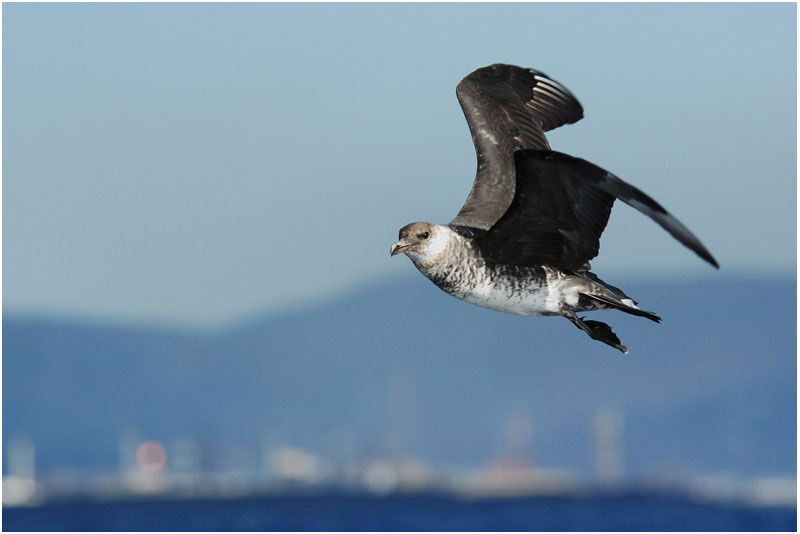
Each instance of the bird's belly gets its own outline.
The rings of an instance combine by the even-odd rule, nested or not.
[[[506,280],[485,280],[465,290],[451,293],[458,298],[473,304],[494,310],[526,316],[539,315],[557,315],[562,313],[564,302],[564,296],[559,289],[545,280],[539,281],[531,280],[522,282]]]

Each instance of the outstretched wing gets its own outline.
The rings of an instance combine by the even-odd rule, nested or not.
[[[514,152],[520,149],[550,149],[543,133],[562,125],[579,121],[583,116],[582,106],[568,90],[539,71],[502,64],[494,64],[477,70],[465,77],[457,86],[457,95],[470,129],[477,154],[477,175],[466,202],[450,224],[488,230],[506,211],[514,198],[515,182]]]
[[[718,263],[697,238],[678,220],[653,199],[638,189],[590,162],[554,151],[525,150],[516,152],[516,193],[510,207],[490,230],[476,239],[485,258],[498,263],[525,266],[548,265],[559,268],[577,270],[588,268],[588,261],[598,255],[600,236],[605,228],[615,199],[619,199],[650,217],[679,241],[717,268]]]

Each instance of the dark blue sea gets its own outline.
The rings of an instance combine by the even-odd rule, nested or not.
[[[682,497],[657,496],[553,497],[486,499],[467,499],[448,496],[408,496],[372,497],[342,496],[265,497],[221,500],[216,499],[99,501],[75,500],[28,508],[8,508],[3,510],[3,531],[542,531],[796,531],[796,509],[792,507],[766,507],[698,502]]]

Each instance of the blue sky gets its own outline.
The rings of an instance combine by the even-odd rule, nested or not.
[[[552,147],[603,166],[655,197],[696,233],[723,265],[718,274],[651,222],[625,205],[616,206],[593,267],[604,279],[624,286],[625,277],[793,273],[796,268],[796,7],[792,4],[347,4],[3,4],[3,298],[6,311],[191,325],[222,325],[253,312],[299,306],[382,279],[417,273],[405,258],[389,259],[388,251],[400,226],[419,219],[446,224],[459,209],[475,176],[475,154],[455,93],[456,82],[475,68],[498,61],[538,68],[568,86],[585,107],[585,119],[549,134]]]

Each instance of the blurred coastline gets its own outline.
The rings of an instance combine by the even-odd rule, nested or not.
[[[240,468],[202,471],[192,466],[193,459],[186,457],[186,442],[172,452],[151,440],[137,445],[136,458],[122,457],[119,471],[105,472],[63,472],[37,478],[30,468],[12,464],[10,472],[3,477],[3,507],[33,507],[78,499],[104,501],[147,499],[188,500],[255,498],[261,497],[347,495],[374,497],[420,495],[438,495],[462,499],[492,499],[538,497],[559,497],[570,498],[636,496],[645,497],[677,497],[696,502],[726,503],[753,507],[793,507],[797,499],[795,479],[786,477],[762,477],[748,478],[726,475],[644,478],[606,478],[602,476],[587,479],[569,470],[535,467],[523,457],[506,456],[494,459],[487,465],[472,469],[448,470],[437,469],[417,458],[378,458],[336,462],[294,447],[282,446],[264,452],[262,466],[252,471]],[[32,456],[32,450],[20,452],[16,443],[9,454]],[[170,468],[166,466],[166,452],[176,455]]]

